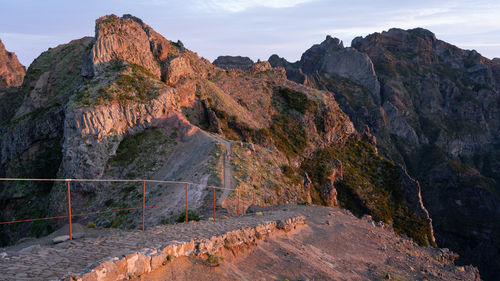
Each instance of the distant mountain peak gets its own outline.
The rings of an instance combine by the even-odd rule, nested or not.
[[[15,53],[7,51],[4,45],[0,39],[0,87],[18,87],[22,84],[26,70],[24,66],[20,63]]]

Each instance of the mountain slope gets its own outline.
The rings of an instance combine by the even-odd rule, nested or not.
[[[500,122],[499,61],[486,59],[474,51],[465,51],[438,39],[429,31],[422,29],[403,30],[393,29],[388,31],[354,39],[351,48],[344,48],[339,40],[329,37],[322,43],[314,46],[304,53],[300,61],[291,64],[275,55],[268,59],[274,67],[285,67],[289,79],[318,88],[332,91],[343,111],[347,113],[358,129],[368,126],[377,138],[377,146],[383,155],[404,166],[422,185],[423,200],[430,213],[434,223],[438,245],[451,248],[461,255],[461,263],[477,263],[486,278],[492,278],[492,273],[500,267],[500,249],[498,243],[500,213],[499,178],[500,164],[499,160]]]
[[[262,204],[293,203],[340,205],[353,209],[359,216],[366,213],[393,226],[398,233],[404,233],[423,245],[434,244],[431,220],[420,198],[420,187],[401,169],[377,153],[373,136],[366,130],[357,133],[348,117],[339,107],[331,92],[318,90],[287,80],[284,70],[272,69],[268,62],[257,62],[245,71],[220,69],[183,46],[181,42],[172,42],[164,38],[139,19],[129,15],[121,17],[111,15],[96,19],[96,36],[83,38],[44,52],[29,68],[14,107],[14,114],[7,116],[0,130],[2,134],[0,175],[7,177],[162,179],[193,181],[201,184],[191,187],[190,204],[201,205],[211,196],[203,187],[209,184],[222,185],[222,158],[225,148],[220,139],[231,140],[233,180],[231,185],[239,191],[242,208],[249,208],[254,191]],[[66,214],[66,190],[63,184],[1,184],[2,220]],[[136,206],[141,186],[107,183],[91,184],[73,182],[72,187],[72,205],[75,213]],[[74,219],[83,223],[92,221],[103,227],[137,228],[142,218],[137,210]],[[2,244],[12,243],[27,233],[38,236],[50,232],[57,225],[49,221],[2,226]],[[179,185],[148,185],[147,204],[177,204],[181,195]],[[153,224],[171,221],[178,215],[179,207],[151,209],[147,219]],[[228,211],[234,211],[237,196],[235,191],[221,202]]]

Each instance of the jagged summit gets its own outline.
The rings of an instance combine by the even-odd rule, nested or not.
[[[114,61],[120,60],[141,66],[148,71],[154,76],[170,85],[175,84],[181,76],[195,74],[206,76],[208,71],[214,67],[208,61],[201,59],[194,53],[186,49],[180,41],[176,43],[169,41],[140,19],[131,15],[127,14],[122,17],[111,15],[104,16],[96,20],[95,35],[94,44],[88,58],[90,65],[87,64],[83,69],[82,75],[91,77],[95,75],[100,75],[109,64]]]
[[[325,39],[320,45],[327,46],[331,47],[329,48],[334,48],[343,49],[344,47],[342,40],[341,40],[338,38],[327,35]]]
[[[287,77],[292,80],[301,83],[312,85],[313,81],[311,78],[316,75],[326,75],[330,77],[336,76],[349,79],[364,86],[372,95],[374,99],[378,102],[380,101],[380,86],[371,60],[367,55],[353,48],[345,48],[341,40],[327,36],[322,43],[314,45],[302,54],[300,61],[292,64],[281,58],[276,55],[270,56],[269,61],[273,67],[284,67],[287,71]]]
[[[96,20],[95,35],[95,42],[92,51],[92,61],[95,74],[100,74],[107,64],[114,60],[122,60],[137,64],[142,66],[159,78],[160,76],[160,66],[158,61],[153,55],[152,49],[156,47],[150,40],[151,32],[146,33],[144,24],[139,23],[136,18],[129,16],[120,18],[114,15],[108,15],[100,18]],[[160,41],[161,46],[170,45],[169,43],[165,43],[166,39]]]
[[[0,88],[5,87],[18,87],[22,84],[26,70],[24,66],[19,62],[17,57],[15,53],[7,51],[2,41],[0,39]]]

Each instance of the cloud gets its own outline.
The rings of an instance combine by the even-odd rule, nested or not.
[[[199,4],[207,8],[214,10],[222,10],[235,13],[244,11],[253,8],[261,7],[272,8],[289,8],[294,7],[301,4],[313,1],[311,0],[201,0]]]

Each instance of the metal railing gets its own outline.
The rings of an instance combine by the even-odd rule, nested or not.
[[[206,206],[213,207],[213,220],[216,220],[216,190],[227,190],[235,192],[236,201],[236,217],[242,215],[240,203],[240,192],[236,189],[230,189],[222,187],[184,181],[153,180],[143,179],[132,179],[128,180],[118,179],[35,179],[13,178],[0,178],[0,182],[18,181],[41,182],[65,182],[67,186],[67,194],[68,214],[64,215],[40,218],[32,218],[19,220],[1,221],[0,225],[48,220],[68,218],[69,226],[69,239],[73,240],[72,225],[72,218],[77,217],[102,214],[107,213],[125,211],[138,210],[142,209],[142,231],[145,231],[145,209],[152,208],[174,206],[182,206],[183,204],[166,204],[146,205],[146,183],[177,184],[185,184],[185,223],[189,223],[189,186],[203,186],[207,189],[212,189],[213,195],[213,203],[210,205],[204,204],[201,206]],[[71,196],[71,182],[133,182],[142,183],[142,202],[141,206],[126,208],[107,210],[96,211],[84,213],[72,213]],[[252,191],[252,210],[251,215],[255,216],[256,207],[260,207],[264,213],[267,206],[272,214],[272,204],[266,205],[265,200],[260,200],[262,205],[256,204],[255,190]],[[246,211],[246,206],[242,208]]]

